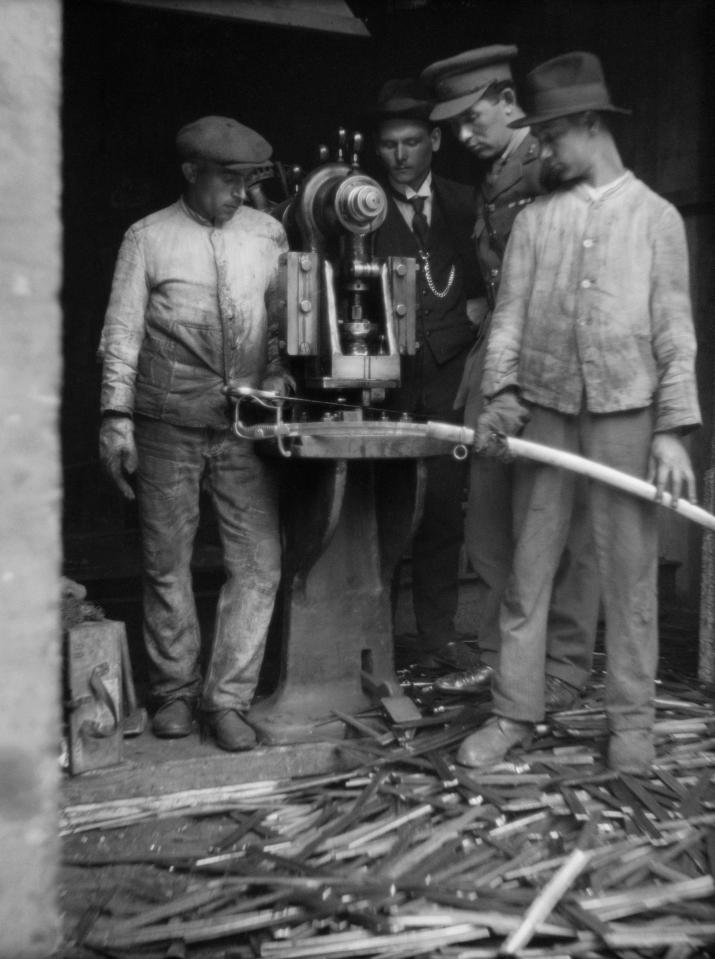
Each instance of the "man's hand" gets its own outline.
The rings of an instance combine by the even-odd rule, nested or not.
[[[509,389],[497,394],[487,405],[484,411],[478,419],[475,434],[475,448],[477,452],[488,451],[493,442],[493,434],[503,434],[509,436],[518,434],[531,417],[528,407],[523,404],[514,390]]]
[[[274,392],[282,396],[294,394],[296,386],[294,379],[287,373],[285,374],[275,374],[265,377],[261,384],[260,389],[269,392]]]
[[[123,416],[109,416],[102,420],[99,436],[99,452],[100,460],[108,474],[126,499],[135,500],[135,493],[125,478],[136,471],[138,463],[137,453],[134,438],[134,425],[131,418]]]
[[[688,453],[679,437],[671,432],[661,432],[654,434],[651,444],[647,480],[656,485],[656,498],[659,503],[665,491],[670,492],[673,507],[677,506],[681,494],[693,504],[697,503],[695,478]]]
[[[473,324],[477,329],[481,328],[484,319],[488,311],[488,304],[485,297],[469,299],[466,302],[466,311],[469,322]]]

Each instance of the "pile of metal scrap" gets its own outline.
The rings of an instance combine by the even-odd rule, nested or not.
[[[690,682],[661,683],[657,705],[657,763],[649,779],[611,774],[603,764],[605,719],[596,687],[580,709],[553,715],[529,749],[482,774],[459,767],[451,761],[459,741],[486,715],[487,701],[439,701],[426,680],[406,676],[424,718],[399,724],[373,714],[343,718],[350,736],[341,745],[355,759],[354,771],[311,779],[232,786],[65,808],[62,819],[68,862],[82,869],[134,861],[171,874],[175,887],[170,897],[157,904],[104,897],[75,926],[72,956],[169,956],[283,959],[334,957],[489,959],[493,957],[661,957],[667,959],[714,955],[715,949],[715,711],[706,690]],[[183,831],[182,841],[123,855],[130,834],[153,823]],[[186,842],[192,831],[211,821],[211,838],[202,848]]]

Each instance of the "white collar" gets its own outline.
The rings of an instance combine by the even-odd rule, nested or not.
[[[590,201],[599,200],[611,192],[621,186],[623,182],[629,178],[630,174],[630,170],[625,170],[622,174],[605,184],[598,187],[594,187],[584,182],[579,185]]]
[[[432,186],[432,174],[430,170],[425,178],[418,191],[409,186],[406,187],[404,193],[404,202],[409,202],[413,197],[420,196],[429,199],[431,198]],[[402,191],[396,190],[392,184],[393,193],[401,193]],[[396,197],[399,201],[402,197]]]

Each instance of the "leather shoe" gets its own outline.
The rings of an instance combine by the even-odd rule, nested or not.
[[[249,750],[255,747],[257,740],[255,732],[243,719],[235,709],[224,709],[208,715],[207,720],[208,726],[215,739],[216,743],[221,749],[232,752]]]
[[[528,746],[532,742],[533,726],[529,723],[515,721],[498,716],[493,716],[476,732],[467,737],[461,745],[457,754],[457,761],[462,765],[479,768],[502,762],[511,749],[517,746]]]
[[[175,699],[162,704],[155,713],[152,722],[152,733],[159,738],[182,738],[191,734],[193,722],[193,710],[189,702],[183,699]]]
[[[440,692],[459,695],[464,694],[475,693],[489,686],[493,672],[493,667],[486,665],[481,665],[473,669],[449,673],[437,679],[434,684],[435,688]]]
[[[545,711],[548,713],[569,709],[577,702],[580,696],[580,691],[556,676],[546,675],[545,680]]]
[[[461,671],[469,670],[480,666],[479,654],[472,647],[462,640],[452,640],[423,656],[420,662],[421,665],[435,667],[445,666],[452,670]]]
[[[649,729],[628,729],[630,730],[615,731],[610,734],[608,746],[608,767],[613,771],[635,775],[647,775],[655,758],[655,750],[652,733]]]

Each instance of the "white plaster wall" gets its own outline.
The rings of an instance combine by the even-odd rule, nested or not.
[[[59,387],[61,370],[59,290],[60,280],[60,136],[59,132],[61,9],[59,0],[0,0],[0,687],[0,958],[11,959],[48,958],[58,942],[59,917],[56,909],[58,746],[60,727],[59,653],[60,487],[58,432]]]

